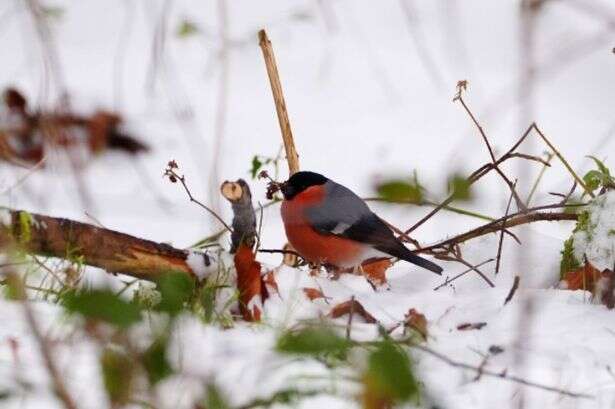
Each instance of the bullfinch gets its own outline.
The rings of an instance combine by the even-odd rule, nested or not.
[[[306,171],[302,171],[294,174],[285,182],[280,185],[280,190],[284,196],[281,211],[287,237],[290,243],[302,257],[313,264],[329,266],[337,268],[353,268],[359,266],[366,260],[371,259],[397,257],[441,275],[442,268],[434,263],[414,254],[399,241],[390,229],[377,215],[372,212],[364,201],[349,189],[317,173]]]

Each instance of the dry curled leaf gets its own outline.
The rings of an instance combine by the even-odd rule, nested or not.
[[[271,270],[266,273],[262,278],[264,284],[268,285],[273,290],[277,293],[279,294],[279,289],[277,283],[275,279],[275,275],[273,270]]]
[[[307,298],[312,301],[316,299],[320,299],[321,298],[325,299],[329,298],[324,295],[321,290],[313,288],[309,288],[305,287],[302,289]]]
[[[261,264],[255,260],[255,255],[250,247],[243,244],[238,248],[234,258],[235,267],[237,272],[237,287],[239,291],[239,307],[242,317],[247,321],[259,321],[261,317],[262,305],[268,294],[265,286],[261,277]]]
[[[335,319],[345,315],[352,314],[360,316],[368,323],[377,323],[377,321],[370,313],[366,311],[362,304],[352,298],[351,300],[341,303],[333,307],[328,316]]]
[[[428,335],[427,328],[427,320],[424,314],[421,313],[412,307],[405,316],[404,323],[404,333],[408,330],[412,330],[418,333],[426,340]]]
[[[586,262],[582,267],[574,271],[568,272],[565,274],[563,279],[560,283],[560,288],[571,290],[587,290],[593,292],[596,283],[601,277],[603,274],[590,263]]]
[[[364,276],[376,287],[385,285],[387,283],[386,276],[386,272],[392,265],[391,261],[387,257],[382,259],[374,259],[365,261],[361,266],[361,270]]]

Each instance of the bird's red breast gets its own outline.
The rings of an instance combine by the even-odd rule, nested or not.
[[[338,236],[321,234],[312,227],[305,215],[306,208],[320,204],[325,198],[325,191],[322,185],[310,187],[289,200],[283,200],[281,211],[287,237],[291,245],[308,261],[315,264],[329,264],[339,267],[348,267],[353,266],[361,262],[361,256],[365,250],[366,245]]]

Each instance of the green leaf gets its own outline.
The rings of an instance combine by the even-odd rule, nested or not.
[[[157,309],[168,313],[172,315],[178,314],[183,308],[185,303],[189,301],[191,298],[195,288],[194,280],[184,273],[167,273],[158,280],[158,287],[161,294],[161,302],[158,304]]]
[[[389,341],[382,341],[376,350],[371,353],[368,359],[368,364],[367,377],[371,385],[379,396],[399,401],[407,401],[412,398],[417,398],[419,393],[419,385],[413,373],[408,355],[398,346]]]
[[[96,290],[88,290],[76,292],[72,291],[68,293],[64,296],[64,305],[67,310],[73,313],[79,314],[89,319],[94,319],[101,320],[120,327],[127,327],[141,320],[141,313],[139,307],[122,299],[111,291],[106,289],[98,289]]]
[[[418,204],[422,203],[422,187],[417,183],[411,183],[407,181],[399,179],[395,179],[387,181],[380,184],[376,188],[378,197],[384,200],[389,201],[396,202],[400,201]]]
[[[458,174],[455,174],[450,177],[448,181],[448,185],[454,199],[462,201],[468,201],[472,199],[471,183],[464,177]]]
[[[187,19],[181,21],[176,30],[176,35],[180,38],[187,38],[195,35],[199,33],[200,31],[199,27],[193,22]]]
[[[259,159],[259,156],[255,155],[252,160],[252,166],[250,172],[253,180],[254,179],[255,179],[257,174],[262,167],[263,166],[263,162]]]
[[[100,358],[100,362],[103,380],[106,392],[113,406],[121,406],[128,403],[131,395],[133,375],[135,367],[133,362],[126,353],[113,349],[105,349]]]
[[[215,312],[215,306],[216,294],[220,287],[218,286],[208,285],[202,289],[200,300],[204,311],[204,321],[208,323],[211,322]]]
[[[204,401],[204,407],[208,409],[230,409],[230,406],[227,402],[219,388],[213,383],[209,383],[206,388],[206,397]]]
[[[571,236],[569,239],[564,242],[564,247],[561,253],[562,256],[560,264],[560,279],[563,279],[565,274],[569,272],[575,271],[581,267],[581,265],[574,255],[574,240]]]
[[[167,358],[167,351],[168,341],[166,337],[161,337],[153,342],[147,350],[143,353],[142,361],[147,373],[148,379],[151,385],[154,385],[165,378],[169,376],[174,372]]]
[[[605,166],[603,162],[596,158],[595,156],[590,155],[587,157],[591,159],[594,161],[600,172],[608,177],[610,177],[610,173],[609,169]]]
[[[277,350],[282,353],[302,355],[311,355],[313,356],[325,354],[331,354],[340,355],[345,354],[351,345],[347,340],[338,336],[332,329],[325,327],[309,327],[298,331],[293,331],[285,333],[278,339],[277,346]]]
[[[583,178],[583,180],[586,186],[592,191],[593,191],[600,187],[601,184],[603,179],[603,175],[600,171],[596,170],[591,170],[585,174]]]

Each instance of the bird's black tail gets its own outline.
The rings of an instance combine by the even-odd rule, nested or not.
[[[394,248],[378,249],[392,255],[393,256],[404,260],[431,271],[441,276],[443,269],[438,265],[430,261],[415,254],[398,241]]]

